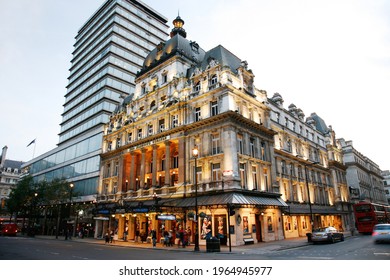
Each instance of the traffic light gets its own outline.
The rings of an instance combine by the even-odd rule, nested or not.
[[[235,212],[234,208],[230,207],[229,210],[229,216],[231,216],[235,215],[236,212]]]

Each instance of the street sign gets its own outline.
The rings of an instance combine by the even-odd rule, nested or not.
[[[176,216],[174,215],[157,215],[157,219],[160,220],[172,220],[170,221],[176,220]]]
[[[145,213],[149,212],[149,208],[142,207],[144,208],[134,208],[133,207],[132,212],[137,213]]]

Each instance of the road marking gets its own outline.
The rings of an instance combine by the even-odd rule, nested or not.
[[[60,253],[54,252],[50,252],[50,254],[57,255],[61,254]]]
[[[378,252],[379,253],[374,253],[374,255],[383,255],[390,256],[390,253],[386,253]]]
[[[308,259],[323,260],[330,260],[333,258],[329,257],[316,257],[312,256],[314,257],[304,256],[298,256],[298,258],[303,259]]]

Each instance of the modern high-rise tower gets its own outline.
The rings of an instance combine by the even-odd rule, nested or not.
[[[58,147],[27,162],[23,166],[27,173],[33,176],[35,181],[45,180],[49,181],[55,178],[64,178],[73,184],[82,201],[94,200],[94,196],[97,192],[100,167],[100,159],[103,125],[107,123],[111,114],[123,99],[134,91],[134,80],[137,73],[142,66],[145,58],[161,41],[165,41],[168,35],[167,19],[147,5],[140,1],[132,0],[107,0],[86,22],[77,33],[70,70],[69,82],[65,96],[64,110],[62,118]]]

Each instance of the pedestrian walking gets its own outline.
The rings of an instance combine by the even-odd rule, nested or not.
[[[151,232],[151,235],[153,247],[156,247],[157,239],[157,233],[155,229],[154,228]]]
[[[110,240],[109,234],[110,233],[106,232],[105,237],[105,244],[108,244]]]

